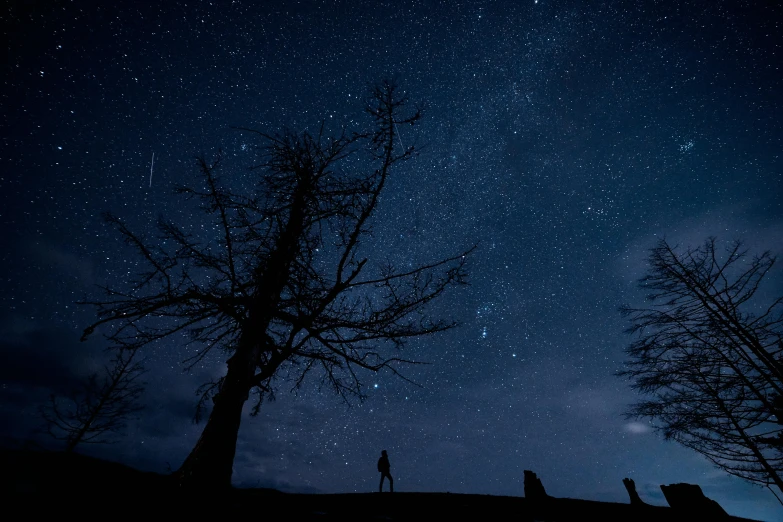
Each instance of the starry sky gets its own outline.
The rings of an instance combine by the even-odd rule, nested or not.
[[[647,251],[660,237],[694,247],[712,234],[722,241],[744,239],[752,251],[783,251],[783,10],[774,2],[600,2],[552,0],[506,1],[170,1],[162,3],[61,1],[5,3],[0,14],[5,45],[0,132],[0,423],[5,447],[27,440],[53,445],[39,433],[38,406],[52,393],[64,393],[107,360],[100,336],[80,344],[80,333],[95,317],[95,310],[74,302],[97,294],[95,284],[124,284],[141,264],[100,217],[107,209],[126,220],[134,231],[152,236],[157,215],[197,227],[201,216],[173,190],[198,178],[194,157],[224,151],[224,176],[237,188],[247,183],[258,139],[231,127],[247,127],[268,132],[361,129],[367,122],[362,103],[372,83],[391,77],[425,110],[422,124],[400,130],[402,143],[422,145],[420,156],[395,170],[376,215],[372,260],[402,263],[430,261],[480,244],[470,263],[470,286],[447,294],[433,310],[460,320],[461,328],[409,343],[408,355],[431,364],[412,367],[406,372],[421,388],[384,373],[368,377],[369,397],[348,407],[333,394],[308,385],[294,395],[284,386],[257,418],[243,418],[233,475],[234,485],[300,492],[369,492],[377,488],[376,459],[387,448],[397,490],[523,496],[523,469],[536,471],[550,495],[627,503],[622,477],[632,477],[643,500],[665,506],[659,484],[694,482],[733,515],[780,520],[780,505],[768,490],[728,476],[697,454],[661,439],[646,422],[626,419],[622,412],[639,397],[615,373],[623,368],[626,324],[616,308],[644,299],[635,282],[644,273]],[[87,448],[88,453],[161,473],[178,468],[204,426],[192,424],[197,386],[225,370],[217,355],[186,374],[180,362],[190,353],[177,338],[146,353],[146,408],[115,445]],[[783,281],[778,268],[760,298],[782,295]]]

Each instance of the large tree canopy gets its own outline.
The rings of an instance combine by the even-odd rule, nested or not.
[[[158,223],[162,246],[153,246],[112,215],[107,218],[147,265],[129,288],[107,288],[107,297],[89,302],[98,308],[98,321],[85,330],[85,336],[105,324],[109,340],[119,346],[138,348],[185,331],[200,348],[196,361],[217,348],[227,353],[227,374],[205,388],[203,399],[212,398],[212,411],[199,441],[176,475],[183,486],[229,486],[242,408],[252,391],[257,394],[256,410],[285,374],[295,387],[313,373],[340,394],[362,396],[362,371],[398,370],[399,364],[409,361],[398,352],[408,338],[444,331],[457,325],[453,320],[432,317],[427,306],[452,286],[466,283],[466,252],[401,270],[388,263],[370,263],[370,250],[364,245],[371,237],[372,218],[395,165],[414,156],[414,147],[396,148],[398,127],[419,121],[420,111],[408,111],[407,100],[392,81],[375,86],[366,109],[372,122],[371,130],[329,138],[309,133],[270,135],[254,131],[263,141],[260,162],[251,169],[258,186],[254,194],[235,193],[225,187],[218,175],[219,162],[199,161],[204,186],[181,188],[181,195],[198,200],[207,226],[219,231],[217,241],[202,241],[166,219]]]

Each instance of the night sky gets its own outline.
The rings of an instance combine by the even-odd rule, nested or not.
[[[744,239],[752,251],[783,251],[783,10],[774,2],[379,1],[168,1],[149,8],[130,0],[111,2],[6,2],[0,12],[4,42],[0,168],[0,421],[4,446],[18,447],[27,438],[52,448],[55,442],[38,433],[38,407],[52,393],[64,393],[107,360],[100,335],[80,344],[79,334],[95,317],[95,310],[74,301],[98,295],[95,284],[123,285],[141,264],[100,217],[108,209],[151,238],[158,215],[198,228],[201,218],[173,189],[199,179],[194,157],[224,151],[224,176],[235,188],[247,185],[258,139],[231,126],[276,131],[363,129],[367,124],[362,103],[372,83],[391,77],[426,109],[421,125],[400,129],[402,143],[422,145],[421,154],[395,171],[375,217],[376,236],[367,251],[374,261],[426,262],[479,245],[470,265],[470,286],[448,293],[433,310],[462,321],[461,328],[409,343],[407,356],[431,363],[405,370],[420,388],[385,372],[368,378],[369,399],[347,406],[332,393],[308,384],[296,395],[285,384],[257,418],[243,418],[233,475],[234,485],[298,492],[369,492],[377,489],[376,459],[387,448],[397,490],[523,496],[523,469],[536,471],[551,496],[628,502],[621,478],[632,477],[643,500],[666,506],[659,484],[694,482],[731,514],[780,521],[782,509],[770,491],[724,474],[696,453],[661,439],[646,422],[624,419],[623,410],[639,397],[615,373],[623,368],[626,322],[616,308],[644,299],[635,282],[644,272],[647,253],[659,238],[694,247],[712,234],[722,241]],[[198,385],[226,371],[218,354],[187,375],[180,364],[193,350],[176,337],[146,353],[146,409],[116,444],[83,451],[161,473],[178,468],[204,427],[192,423]],[[777,265],[761,298],[783,295],[783,278]]]

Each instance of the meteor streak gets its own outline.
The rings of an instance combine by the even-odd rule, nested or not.
[[[151,162],[150,171],[149,186],[151,189],[153,171],[154,163],[154,151],[152,154],[152,158]]]

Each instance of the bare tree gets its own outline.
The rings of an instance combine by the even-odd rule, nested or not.
[[[212,401],[212,410],[198,442],[175,475],[182,487],[229,487],[242,409],[252,392],[256,395],[254,414],[282,379],[298,388],[311,373],[343,397],[363,397],[362,374],[387,369],[398,375],[400,364],[412,362],[398,353],[409,338],[440,332],[456,326],[455,321],[433,318],[426,307],[453,285],[465,284],[468,251],[418,266],[399,268],[388,263],[371,265],[366,257],[373,215],[395,165],[414,156],[414,147],[396,150],[398,128],[419,121],[420,110],[408,111],[407,100],[392,81],[374,87],[366,108],[372,124],[371,131],[329,138],[311,133],[270,135],[254,131],[262,140],[261,161],[251,170],[257,177],[257,192],[241,195],[224,187],[217,174],[219,162],[199,161],[204,188],[182,188],[180,193],[199,202],[206,216],[205,229],[218,231],[216,237],[205,241],[164,220],[158,223],[162,247],[153,247],[116,217],[107,218],[145,261],[149,270],[139,275],[132,289],[107,289],[107,298],[90,302],[97,307],[99,319],[85,331],[85,337],[102,324],[110,327],[107,337],[122,346],[141,347],[186,331],[200,350],[187,364],[195,364],[217,348],[227,355],[226,375],[203,388],[200,406]]]
[[[730,244],[723,255],[716,249],[716,239],[710,238],[699,248],[680,251],[662,239],[651,251],[648,271],[639,286],[646,290],[649,306],[644,308],[622,307],[621,312],[633,322],[628,332],[638,336],[626,350],[630,358],[622,374],[634,380],[633,387],[652,397],[634,405],[628,413],[629,417],[653,419],[666,439],[676,441],[700,453],[726,472],[757,483],[774,483],[783,492],[783,444],[783,411],[780,406],[783,395],[783,367],[780,362],[783,349],[783,296],[763,306],[753,299],[762,281],[774,264],[776,258],[768,252],[751,258],[740,242]]]
[[[71,452],[80,444],[103,444],[115,442],[112,437],[125,428],[127,420],[144,408],[138,403],[145,386],[138,379],[144,372],[143,364],[134,361],[136,354],[136,350],[120,350],[115,353],[110,366],[104,366],[104,375],[100,377],[96,372],[88,378],[81,388],[73,392],[66,398],[51,395],[49,403],[40,410],[45,420],[48,433],[57,439],[66,441],[66,451]]]

